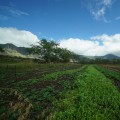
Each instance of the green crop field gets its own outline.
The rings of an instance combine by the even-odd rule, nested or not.
[[[120,118],[120,70],[119,72],[120,66],[112,66],[106,65],[108,66],[100,65],[88,65],[64,63],[44,64],[40,64],[30,61],[26,61],[12,62],[1,62],[0,65],[0,119],[3,120],[119,120]]]

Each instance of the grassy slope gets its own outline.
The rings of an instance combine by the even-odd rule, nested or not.
[[[14,56],[19,57],[26,58],[26,56],[20,53],[15,50],[9,49],[5,49],[5,55]]]
[[[109,79],[108,79],[101,73],[91,66],[89,66],[85,71],[78,76],[75,84],[75,88],[66,92],[61,93],[61,99],[52,103],[54,104],[53,110],[49,117],[53,117],[53,118],[58,120],[65,119],[73,120],[74,119],[80,119],[85,120],[83,119],[92,120],[108,120],[106,119],[113,120],[120,119],[120,95],[116,88]]]

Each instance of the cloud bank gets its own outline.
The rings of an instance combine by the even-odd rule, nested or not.
[[[113,54],[119,56],[120,56],[120,34],[111,35],[111,36],[104,34],[103,35],[91,37],[89,40],[80,39],[78,38],[74,38],[64,39],[60,41],[60,46],[64,48],[66,48],[80,55],[95,56],[100,56],[108,54]]]
[[[0,44],[12,43],[13,44],[19,47],[30,47],[31,44],[38,44],[36,43],[40,41],[39,40],[38,37],[29,31],[23,30],[19,30],[15,28],[0,28]]]
[[[60,47],[66,48],[80,55],[95,56],[99,56],[107,54],[116,54],[114,55],[120,56],[120,33],[112,35],[102,34],[104,35],[97,35],[90,38],[86,40],[84,39],[76,38],[72,38],[64,39],[60,40]],[[39,41],[38,37],[29,31],[23,30],[19,30],[15,28],[0,28],[0,44],[11,43],[19,47],[30,47],[31,44],[37,44]]]

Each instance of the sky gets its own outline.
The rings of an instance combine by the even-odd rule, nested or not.
[[[66,48],[78,54],[83,55],[93,56],[97,55],[98,56],[108,54],[114,54],[120,56],[120,4],[120,0],[0,0],[0,44],[11,43],[15,44],[17,46],[29,47],[31,44],[35,44],[43,38],[45,38],[48,40],[54,40],[60,44],[60,47]]]

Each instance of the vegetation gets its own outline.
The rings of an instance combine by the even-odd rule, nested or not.
[[[97,69],[101,72],[107,77],[111,76],[110,77],[110,79],[115,79],[120,81],[120,74],[118,72],[112,71],[109,70],[100,66],[96,66]]]
[[[71,64],[69,63],[40,64],[36,63],[32,60],[26,59],[10,58],[5,60],[1,59],[0,68],[0,109],[0,119],[14,119],[27,120],[46,119],[57,120],[66,119],[64,120],[71,119],[106,119],[104,120],[111,119],[120,119],[120,97],[119,90],[120,86],[119,85],[120,76],[119,72],[110,71],[107,69],[100,66],[94,65]],[[118,84],[113,84],[117,82]],[[117,68],[118,70],[118,65]]]
[[[29,59],[27,58],[31,58],[40,63],[51,63],[55,62],[56,63],[61,62],[66,63],[70,61],[73,62],[77,62],[81,64],[113,64],[119,64],[120,66],[120,57],[110,54],[108,54],[104,56],[85,56],[76,54],[66,49],[60,47],[58,43],[54,41],[50,41],[45,39],[43,39],[37,44],[39,45],[32,45],[31,48],[19,47],[18,47],[14,45],[9,43],[7,44],[1,45],[0,50],[3,53],[0,55],[0,59],[3,58],[3,54],[5,57],[9,56],[8,59],[12,56],[12,57],[16,57],[16,59],[21,57],[21,59],[24,58]]]
[[[46,39],[42,39],[37,46],[33,45],[31,49],[33,50],[33,53],[38,54],[39,54],[40,58],[44,60],[49,63],[52,62],[69,62],[70,58],[72,58],[72,54],[69,50],[62,48],[61,48],[58,46],[59,44],[53,41],[47,41]]]
[[[94,120],[92,119],[99,120],[105,120],[120,119],[120,108],[119,110],[120,104],[120,95],[116,88],[109,79],[106,78],[103,74],[96,70],[93,66],[88,66],[83,72],[77,76],[73,90],[69,90],[61,93],[61,99],[58,100],[53,102],[54,105],[53,110],[50,114],[51,115],[53,120],[60,119],[58,120],[65,119],[87,119]]]
[[[6,119],[14,119],[22,117],[26,119],[30,118],[28,117],[33,118],[34,111],[38,117],[38,113],[44,109],[48,106],[52,104],[50,103],[60,95],[58,94],[60,91],[65,89],[64,86],[62,88],[62,84],[65,84],[64,81],[64,77],[65,77],[68,84],[72,84],[71,83],[74,78],[73,79],[73,74],[80,70],[81,69],[81,65],[77,65],[77,64],[73,66],[72,64],[52,64],[54,65],[46,64],[48,65],[42,64],[36,64],[31,62],[27,63],[17,63],[1,64],[0,75],[1,84],[0,87],[0,95],[1,100],[0,98],[1,111],[0,109],[1,118],[5,118],[4,117],[5,116]],[[24,112],[25,109],[29,110],[25,115]],[[16,71],[14,71],[14,64],[16,67]],[[23,102],[27,99],[30,102]],[[34,72],[35,74],[37,70],[37,75],[36,73],[34,77]],[[13,108],[11,105],[12,102]],[[19,93],[19,95],[16,94]],[[55,69],[50,69],[53,68]],[[70,79],[71,81],[68,80]],[[20,100],[18,99],[21,98]]]

